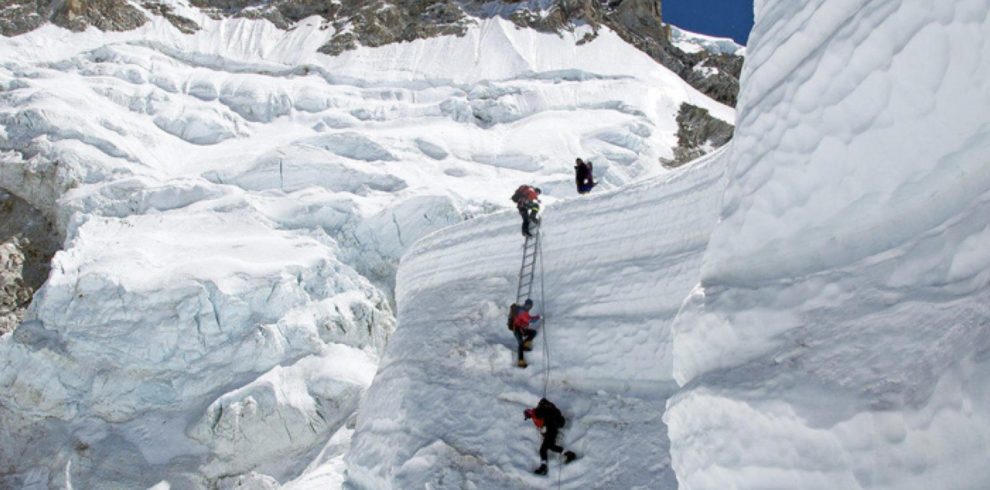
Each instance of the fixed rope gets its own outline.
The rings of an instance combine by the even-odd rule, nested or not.
[[[539,257],[540,279],[540,302],[543,314],[542,316],[544,367],[544,381],[543,394],[542,398],[547,398],[550,378],[550,352],[548,338],[547,304],[545,299],[544,266],[542,248],[542,240],[538,240],[536,245],[537,253]],[[540,235],[543,235],[541,230]]]
[[[547,317],[547,304],[545,298],[545,269],[544,265],[542,239],[538,239],[536,246],[537,252],[539,258],[540,278],[540,299],[542,311],[542,316],[544,367],[544,381],[542,398],[547,399],[551,372],[550,364],[550,351],[548,338]],[[562,483],[562,464],[557,464],[557,489],[560,490]],[[538,233],[538,237],[542,237],[542,230]]]

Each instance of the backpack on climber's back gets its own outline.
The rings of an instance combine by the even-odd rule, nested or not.
[[[510,331],[514,330],[514,322],[515,318],[518,314],[520,308],[517,303],[513,303],[510,307],[509,313],[507,321],[507,326]]]
[[[518,205],[525,199],[527,185],[520,185],[512,195],[511,200]]]
[[[539,401],[536,412],[541,413],[543,419],[548,423],[554,424],[559,428],[563,428],[566,423],[566,419],[558,408],[551,402],[544,398]]]

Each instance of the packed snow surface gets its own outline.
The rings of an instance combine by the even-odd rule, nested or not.
[[[51,216],[64,240],[46,284],[36,295],[23,325],[0,341],[0,487],[21,488],[184,488],[286,485],[289,489],[340,487],[358,407],[395,325],[393,288],[398,260],[415,241],[441,228],[509,207],[512,190],[522,182],[540,185],[550,201],[574,197],[572,163],[577,156],[593,159],[603,191],[663,172],[658,160],[673,155],[677,108],[689,101],[732,123],[734,111],[707,98],[606,29],[592,42],[577,45],[589,28],[558,35],[519,29],[501,18],[479,21],[462,37],[445,37],[351,51],[333,59],[315,51],[334,33],[320,18],[307,19],[286,32],[258,19],[215,20],[179,2],[169,4],[204,28],[193,35],[182,34],[159,16],[131,33],[69,32],[50,25],[0,43],[0,185]],[[669,341],[638,346],[648,354],[628,366],[631,388],[651,380],[670,380],[670,361],[650,358]],[[659,418],[664,398],[650,390],[632,401],[657,438],[665,437]],[[637,461],[666,467],[665,449]],[[686,291],[678,291],[662,309],[669,318]],[[485,222],[509,229],[512,217],[501,214]],[[670,237],[693,251],[697,239]],[[709,185],[714,176],[683,177]],[[563,353],[559,364],[582,368]],[[586,358],[605,363],[608,352],[601,352]],[[644,313],[657,309],[641,298]]]
[[[356,488],[546,488],[560,482],[562,488],[815,489],[978,489],[990,487],[990,222],[990,119],[982,109],[990,104],[990,0],[757,1],[757,19],[744,72],[736,137],[727,150],[673,178],[653,178],[606,193],[550,204],[543,215],[543,287],[538,288],[537,312],[548,316],[526,370],[513,367],[513,340],[504,323],[523,250],[516,217],[497,214],[427,236],[406,255],[397,277],[398,324],[357,421],[347,475]],[[562,441],[582,458],[563,468],[553,458],[549,477],[534,477],[539,437],[521,413],[543,395],[545,364],[550,368],[549,394],[569,419]],[[549,357],[538,347],[547,338]]]
[[[401,327],[392,338],[357,424],[357,432],[348,459],[350,480],[361,488],[452,488],[472,483],[478,488],[540,488],[547,480],[530,473],[538,464],[539,435],[521,413],[542,397],[544,376],[550,375],[549,395],[570,420],[561,439],[583,458],[564,469],[562,479],[568,488],[640,488],[677,486],[669,464],[666,429],[660,419],[672,388],[670,325],[684,297],[697,282],[702,254],[715,221],[722,184],[722,166],[700,163],[673,178],[658,178],[545,211],[541,228],[543,264],[537,275],[534,311],[545,316],[526,370],[515,368],[515,340],[505,326],[508,307],[515,298],[523,242],[517,215],[505,214],[482,218],[424,238],[405,257],[398,277],[397,297]],[[549,358],[540,351],[545,339],[551,351]]]

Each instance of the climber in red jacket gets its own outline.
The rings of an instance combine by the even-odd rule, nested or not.
[[[523,219],[522,232],[524,236],[533,236],[533,230],[531,230],[531,223],[539,224],[539,218],[537,217],[540,207],[539,197],[541,193],[541,189],[526,185],[521,185],[515,192],[511,198],[512,201],[516,203],[519,212]]]
[[[534,302],[528,298],[522,306],[515,304],[510,309],[510,325],[518,344],[518,355],[517,366],[525,369],[528,365],[524,358],[524,351],[528,351],[532,349],[532,341],[537,334],[536,330],[530,327],[532,323],[540,321],[541,315],[531,316],[529,311],[533,308]]]
[[[556,443],[559,430],[566,424],[566,419],[558,408],[551,402],[544,398],[539,401],[537,407],[524,410],[524,419],[531,419],[533,423],[543,435],[543,440],[539,452],[542,464],[533,472],[539,475],[546,475],[548,470],[547,464],[548,450],[563,454],[565,465],[576,459],[576,454],[571,451],[566,451]]]

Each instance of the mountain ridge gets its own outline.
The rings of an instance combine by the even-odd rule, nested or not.
[[[322,28],[333,28],[335,33],[318,51],[335,56],[360,45],[372,47],[445,35],[463,36],[475,18],[503,17],[520,27],[555,33],[572,30],[579,25],[590,25],[594,31],[578,42],[587,42],[595,37],[599,28],[605,26],[704,93],[725,104],[734,106],[738,94],[742,57],[714,50],[684,51],[671,41],[670,29],[663,24],[661,0],[556,0],[550,3],[531,0],[347,0],[340,2],[304,0],[283,0],[272,2],[229,0],[192,0],[191,5],[217,18],[230,17],[263,18],[285,31],[311,16],[320,16],[325,24]],[[90,26],[109,31],[127,31],[144,25],[150,15],[162,16],[183,33],[195,32],[200,26],[177,11],[178,4],[156,0],[146,0],[139,4],[123,0],[54,0],[48,3],[19,0],[4,0],[6,8],[0,11],[0,34],[11,36],[28,32],[48,22],[77,32]]]

